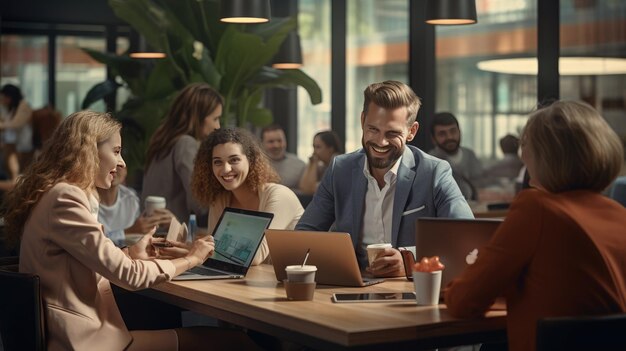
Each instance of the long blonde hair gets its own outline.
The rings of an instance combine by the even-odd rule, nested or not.
[[[122,125],[108,114],[90,111],[80,111],[69,116],[60,124],[46,143],[42,152],[35,162],[30,165],[18,179],[13,190],[7,193],[4,203],[5,234],[9,243],[14,244],[18,241],[22,234],[25,223],[30,213],[44,194],[56,184],[62,182],[69,183],[79,187],[89,193],[94,191],[96,173],[99,167],[98,144],[105,141],[120,131]]]

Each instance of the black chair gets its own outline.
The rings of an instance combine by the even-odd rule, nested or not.
[[[591,316],[546,318],[538,321],[537,330],[537,351],[569,350],[626,350],[626,314],[616,314],[614,315]]]
[[[46,350],[45,327],[42,299],[40,292],[40,281],[37,275],[17,272],[18,260],[15,256],[10,258],[1,258],[0,263],[0,333],[2,339],[2,343],[5,351],[20,350]]]

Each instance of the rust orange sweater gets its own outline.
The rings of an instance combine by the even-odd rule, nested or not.
[[[618,203],[599,194],[587,191],[574,191],[556,194],[534,189],[521,192],[514,201],[508,214],[490,242],[482,249],[475,264],[467,268],[459,278],[451,282],[445,297],[445,301],[451,314],[460,317],[475,317],[483,315],[497,296],[505,296],[507,303],[507,331],[510,350],[535,350],[537,320],[544,317],[604,314],[626,312],[626,209]]]

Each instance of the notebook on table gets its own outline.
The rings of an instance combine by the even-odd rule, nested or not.
[[[266,238],[277,281],[282,281],[287,278],[285,270],[285,266],[301,264],[308,249],[309,254],[306,265],[316,265],[317,269],[315,278],[316,284],[360,287],[382,282],[385,279],[376,279],[362,276],[354,250],[351,238],[349,233],[277,230],[267,229]]]
[[[244,278],[263,239],[265,229],[269,226],[274,215],[270,213],[226,207],[222,213],[212,234],[215,241],[215,251],[212,257],[208,258],[203,264],[195,267],[174,278],[173,280],[227,279]]]
[[[464,219],[442,218],[418,218],[416,224],[415,244],[416,254],[416,260],[426,257],[439,256],[440,260],[445,267],[442,273],[442,291],[450,281],[460,275],[462,271],[480,255],[480,250],[491,238],[504,219]]]

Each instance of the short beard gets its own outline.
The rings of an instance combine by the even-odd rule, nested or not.
[[[369,166],[373,168],[382,169],[390,168],[402,155],[404,151],[404,146],[400,149],[393,147],[391,152],[388,158],[379,158],[373,157],[370,153],[370,149],[369,145],[375,145],[369,141],[366,145],[362,139],[362,144],[365,151]]]
[[[448,148],[444,146],[448,141],[447,139],[444,143],[440,144],[437,144],[438,147],[446,153],[449,154],[454,154],[459,150],[460,144],[460,139],[457,143],[457,141],[453,141],[455,142],[455,146],[453,150],[451,150]]]

